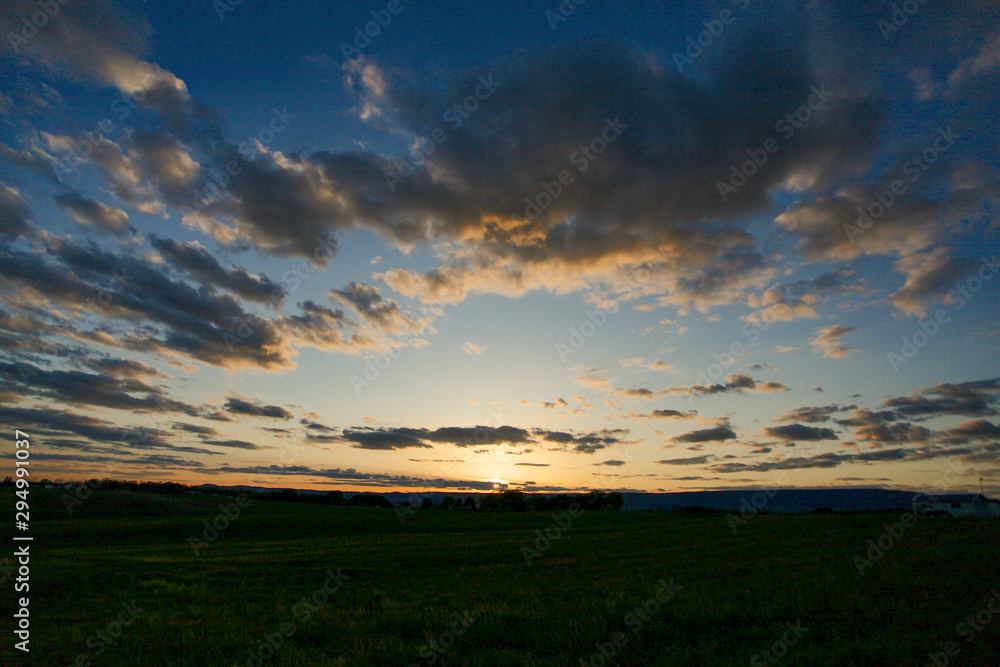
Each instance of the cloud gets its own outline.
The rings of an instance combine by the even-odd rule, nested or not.
[[[389,450],[409,448],[429,448],[436,444],[449,444],[461,447],[528,444],[533,441],[528,431],[516,427],[506,426],[494,427],[478,426],[476,427],[443,427],[433,430],[422,428],[355,427],[343,430],[339,439],[357,448],[376,450]]]
[[[171,239],[165,239],[152,236],[149,244],[171,263],[203,283],[223,288],[249,301],[256,302],[270,301],[277,307],[285,296],[285,291],[268,277],[251,274],[242,268],[236,267],[225,269],[199,242],[181,243]]]
[[[657,461],[658,464],[669,465],[701,465],[705,464],[714,457],[711,455],[705,455],[696,457],[680,458],[661,460]]]
[[[225,404],[224,409],[230,413],[254,417],[260,417],[273,419],[286,420],[290,419],[295,415],[281,406],[269,405],[263,405],[259,403],[252,402],[239,397],[228,398]]]
[[[813,349],[816,354],[822,353],[822,357],[841,358],[847,357],[858,349],[842,344],[841,339],[842,337],[855,331],[855,327],[849,327],[841,325],[835,325],[816,330],[816,337],[809,341]]]
[[[486,346],[478,346],[470,342],[466,342],[465,344],[461,346],[461,349],[468,354],[481,355],[487,350]]]
[[[381,329],[398,334],[410,334],[422,332],[427,327],[427,322],[414,319],[409,313],[403,311],[397,302],[393,300],[384,300],[376,287],[351,281],[344,289],[330,291],[329,296],[335,301],[352,308],[366,321]]]
[[[815,309],[824,293],[841,288],[845,280],[854,273],[850,269],[842,268],[824,274],[812,279],[776,285],[768,290],[760,297],[751,295],[749,301],[751,307],[758,309],[743,319],[760,327],[776,322],[818,318],[819,314]]]
[[[797,423],[775,427],[767,427],[763,429],[767,436],[792,441],[811,441],[830,440],[837,439],[837,434],[832,429],[806,426],[801,424]]]
[[[736,373],[727,375],[725,384],[715,384],[707,385],[697,384],[686,386],[669,387],[657,393],[661,395],[709,395],[723,393],[740,393],[744,391],[767,393],[789,391],[788,387],[782,383],[774,381],[760,382],[745,374]]]
[[[829,421],[832,415],[839,411],[840,407],[836,405],[829,405],[827,406],[812,406],[802,407],[783,413],[771,420],[777,422],[792,422],[801,421],[809,423],[816,423]]]
[[[581,434],[562,431],[557,431],[541,428],[533,428],[531,434],[541,441],[555,444],[557,449],[564,449],[575,453],[590,454],[605,448],[624,443],[623,436],[630,432],[626,429],[604,429]]]
[[[737,435],[729,425],[721,425],[715,427],[688,432],[675,437],[671,439],[672,442],[683,443],[693,443],[720,442],[737,438]]]
[[[142,60],[135,55],[149,49],[146,38],[150,32],[148,25],[129,21],[109,2],[95,0],[82,6],[71,3],[60,5],[58,12],[49,16],[50,25],[38,30],[33,38],[17,45],[21,53],[57,73],[66,67],[142,99],[145,105],[157,110],[181,129],[181,121],[189,112],[190,97],[183,82],[172,74],[156,65]],[[14,33],[13,19],[22,16],[29,16],[38,11],[37,3],[26,0],[12,0],[13,5],[8,8],[11,25],[0,19],[0,28],[5,36]],[[13,48],[14,44],[5,38],[2,47]]]
[[[950,87],[954,88],[964,83],[969,79],[995,73],[1000,70],[1000,33],[992,35],[982,46],[978,54],[962,61],[948,76],[948,83]]]
[[[194,416],[200,415],[200,410],[195,406],[166,397],[163,390],[145,383],[133,377],[119,379],[103,373],[93,374],[74,370],[66,371],[58,370],[48,371],[23,362],[0,363],[0,377],[10,386],[17,386],[24,393],[57,400],[72,405],[105,407],[136,412],[148,412],[165,413],[176,412]]]
[[[898,260],[893,264],[893,268],[906,276],[905,284],[891,297],[891,302],[900,310],[908,314],[923,317],[931,303],[952,302],[955,287],[962,278],[979,266],[979,262],[965,258],[951,258],[947,248],[939,247],[929,252],[913,254]]]
[[[219,440],[203,440],[205,444],[219,447],[240,449],[249,450],[256,450],[267,449],[267,447],[261,446],[247,441],[230,439],[228,440]]]
[[[15,239],[20,236],[25,235],[32,226],[30,208],[18,191],[0,182],[0,233],[10,239]]]
[[[158,369],[133,359],[125,359],[103,357],[88,359],[85,363],[92,368],[112,376],[127,378],[140,378],[144,377],[167,378],[168,376]]]
[[[601,390],[609,390],[613,387],[611,381],[603,377],[596,370],[592,369],[578,374],[573,381],[578,385],[587,388]]]
[[[943,441],[948,443],[963,444],[972,440],[981,440],[985,439],[1000,440],[1000,426],[997,425],[984,419],[977,419],[960,423],[954,427],[945,431]]]
[[[698,414],[691,412],[685,412],[669,409],[654,409],[647,415],[651,418],[660,419],[683,420],[695,418]]]
[[[882,404],[897,414],[911,419],[918,420],[945,415],[978,416],[990,416],[998,414],[994,407],[1000,400],[1000,378],[955,384],[951,383],[942,383],[932,387],[926,387],[907,396],[886,399]]]
[[[57,195],[55,201],[62,208],[68,210],[76,221],[86,227],[91,227],[116,234],[123,234],[128,231],[136,231],[128,223],[129,215],[124,211],[101,203],[74,192]]]

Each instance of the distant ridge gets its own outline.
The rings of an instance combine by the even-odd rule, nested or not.
[[[819,509],[827,509],[837,512],[868,511],[904,511],[912,508],[914,496],[919,495],[920,491],[905,491],[876,488],[812,489],[775,489],[765,487],[734,490],[676,492],[670,493],[648,493],[624,492],[624,510],[672,510],[678,508],[702,507],[717,510],[739,510],[749,504],[759,510],[780,513],[809,512]],[[394,504],[410,500],[415,496],[430,497],[437,505],[446,495],[462,499],[467,496],[479,497],[486,494],[482,492],[464,491],[444,492],[438,491],[384,492],[374,489],[365,492],[381,495]],[[221,486],[206,484],[199,487],[207,491],[214,489],[245,489],[257,491],[278,490],[273,488],[242,486]],[[301,493],[316,494],[326,491],[299,490]],[[344,491],[344,496],[349,498],[359,492]],[[559,494],[539,493],[534,495],[554,496]]]

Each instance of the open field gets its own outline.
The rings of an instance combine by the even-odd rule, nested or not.
[[[370,665],[924,665],[952,641],[959,650],[948,665],[998,665],[1000,618],[974,629],[958,624],[985,608],[993,589],[1000,589],[1000,521],[921,517],[861,576],[855,562],[899,515],[761,515],[733,532],[722,515],[587,512],[557,531],[550,514],[419,511],[401,523],[393,510],[320,506],[254,501],[197,555],[188,541],[232,499],[163,497],[97,492],[69,517],[54,491],[33,491],[30,662],[13,649],[7,625],[0,663],[47,665]],[[547,529],[558,537],[527,566],[522,550]],[[9,575],[4,584],[5,625],[10,623],[14,596]],[[271,656],[265,635],[281,646]],[[660,581],[673,582],[673,594],[662,589]]]

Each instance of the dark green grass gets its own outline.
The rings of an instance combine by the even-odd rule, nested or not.
[[[440,656],[435,665],[579,665],[620,631],[628,638],[608,665],[750,665],[752,657],[783,637],[786,622],[800,622],[810,630],[779,660],[781,665],[923,665],[950,640],[962,649],[950,665],[1000,665],[1000,617],[968,644],[955,633],[958,622],[981,609],[993,588],[1000,588],[1000,521],[922,518],[861,578],[852,560],[897,517],[890,515],[774,515],[754,517],[734,535],[722,515],[691,516],[666,513],[585,513],[528,568],[519,549],[552,523],[549,514],[417,512],[402,525],[392,510],[328,507],[256,501],[197,557],[187,541],[226,499],[157,497],[98,492],[70,517],[58,502],[58,492],[32,491],[31,660],[13,650],[10,625],[5,625],[0,664],[68,665],[84,653],[92,665],[244,665],[251,650],[289,621],[296,630],[267,665],[426,665],[420,650],[450,627],[454,613],[469,610],[476,622]],[[87,648],[87,639],[114,620],[122,603],[133,601],[146,611],[98,656]],[[661,579],[673,579],[681,590],[636,634],[625,615],[651,598]],[[350,576],[344,586],[304,622],[296,618],[292,606],[324,584],[328,568]],[[4,584],[5,623],[10,624],[14,595],[10,578]]]

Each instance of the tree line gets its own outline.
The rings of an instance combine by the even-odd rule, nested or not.
[[[516,490],[507,490],[477,496],[469,495],[464,498],[449,495],[443,497],[436,505],[430,496],[423,496],[418,505],[406,500],[398,503],[402,506],[416,507],[421,510],[466,511],[549,511],[569,509],[574,504],[586,510],[620,511],[624,503],[623,493],[595,490],[581,494],[562,494],[554,496],[531,494]],[[325,493],[301,493],[292,489],[261,491],[191,486],[175,482],[137,481],[106,478],[80,482],[93,490],[159,493],[171,495],[210,494],[229,496],[245,493],[251,498],[268,501],[294,502],[336,506],[393,508],[393,503],[382,495],[365,492],[346,497],[341,490],[332,490]],[[36,487],[54,484],[61,486],[65,484],[44,479],[31,484]],[[8,475],[0,486],[13,486],[13,480]]]

